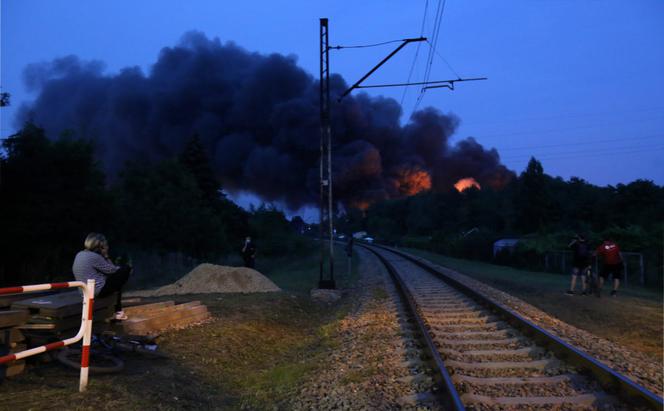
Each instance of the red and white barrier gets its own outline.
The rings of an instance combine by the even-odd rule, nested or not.
[[[76,343],[82,339],[83,340],[81,360],[81,366],[79,390],[81,392],[86,391],[88,380],[90,345],[91,339],[95,284],[95,280],[88,280],[87,284],[80,281],[56,283],[32,285],[15,287],[0,288],[0,295],[6,294],[25,293],[55,289],[71,288],[76,287],[81,288],[83,292],[83,302],[81,326],[78,332],[74,337],[44,345],[12,354],[0,357],[0,364],[4,364],[12,361],[21,359]]]

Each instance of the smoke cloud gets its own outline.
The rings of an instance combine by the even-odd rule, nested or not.
[[[23,73],[26,86],[37,93],[36,101],[23,107],[17,121],[30,120],[45,128],[49,136],[54,137],[67,130],[79,137],[93,139],[107,173],[114,176],[127,160],[150,162],[179,155],[189,137],[197,133],[208,152],[224,188],[229,191],[250,191],[269,201],[282,201],[292,210],[316,202],[318,189],[319,127],[319,82],[297,65],[295,57],[276,54],[264,55],[250,52],[230,42],[224,44],[199,32],[187,32],[176,47],[165,47],[146,76],[138,67],[128,67],[115,74],[105,74],[102,62],[83,62],[75,56],[63,57],[52,62],[29,65]],[[449,190],[458,179],[472,176],[483,186],[500,187],[513,177],[513,173],[503,166],[496,150],[486,150],[471,137],[451,146],[449,140],[460,120],[431,108],[418,111],[407,125],[400,126],[401,108],[396,100],[357,93],[337,104],[336,99],[348,86],[338,74],[331,78],[333,147],[333,179],[336,199],[347,206],[365,206],[378,200],[412,195],[426,189]]]

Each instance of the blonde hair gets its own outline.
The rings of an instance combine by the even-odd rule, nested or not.
[[[107,246],[108,244],[106,238],[103,234],[97,233],[89,233],[85,240],[84,245],[85,249],[92,251],[97,252],[101,251],[102,247]]]

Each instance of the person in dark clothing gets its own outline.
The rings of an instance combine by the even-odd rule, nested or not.
[[[256,247],[250,236],[247,236],[244,243],[242,250],[242,256],[244,261],[245,267],[251,268],[255,268]]]
[[[123,320],[127,319],[121,304],[121,294],[122,288],[128,280],[132,270],[131,265],[117,265],[112,262],[109,256],[109,248],[108,243],[104,235],[97,233],[90,233],[84,241],[85,250],[78,252],[73,263],[72,270],[76,280],[85,282],[89,279],[95,279],[95,296],[102,297],[117,293],[116,309],[115,319],[119,320]]]
[[[568,247],[572,249],[573,257],[572,276],[570,288],[566,293],[568,295],[574,295],[577,278],[579,276],[581,277],[582,289],[582,295],[585,295],[587,286],[585,273],[591,266],[591,255],[590,247],[585,238],[585,236],[577,234]]]
[[[600,257],[602,262],[602,266],[600,271],[599,286],[600,292],[603,285],[604,280],[608,279],[609,275],[612,275],[613,279],[613,288],[610,295],[616,297],[621,278],[622,279],[624,276],[624,263],[618,245],[610,239],[603,242],[595,251],[596,255]]]

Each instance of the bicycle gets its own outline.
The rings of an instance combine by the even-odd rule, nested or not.
[[[90,348],[90,360],[89,369],[90,373],[101,374],[116,373],[122,371],[125,365],[124,361],[121,357],[121,353],[135,353],[147,356],[153,358],[169,358],[164,354],[157,351],[157,346],[152,338],[144,337],[131,337],[119,336],[112,332],[105,332],[99,335],[93,335]],[[68,367],[75,369],[80,370],[81,349],[79,345],[74,347],[66,347],[58,351],[56,358],[59,362]]]
[[[586,279],[586,289],[588,295],[595,295],[599,297],[599,293],[600,289],[598,283],[599,279],[596,273],[592,270],[592,266],[588,265],[584,270],[584,274]]]

